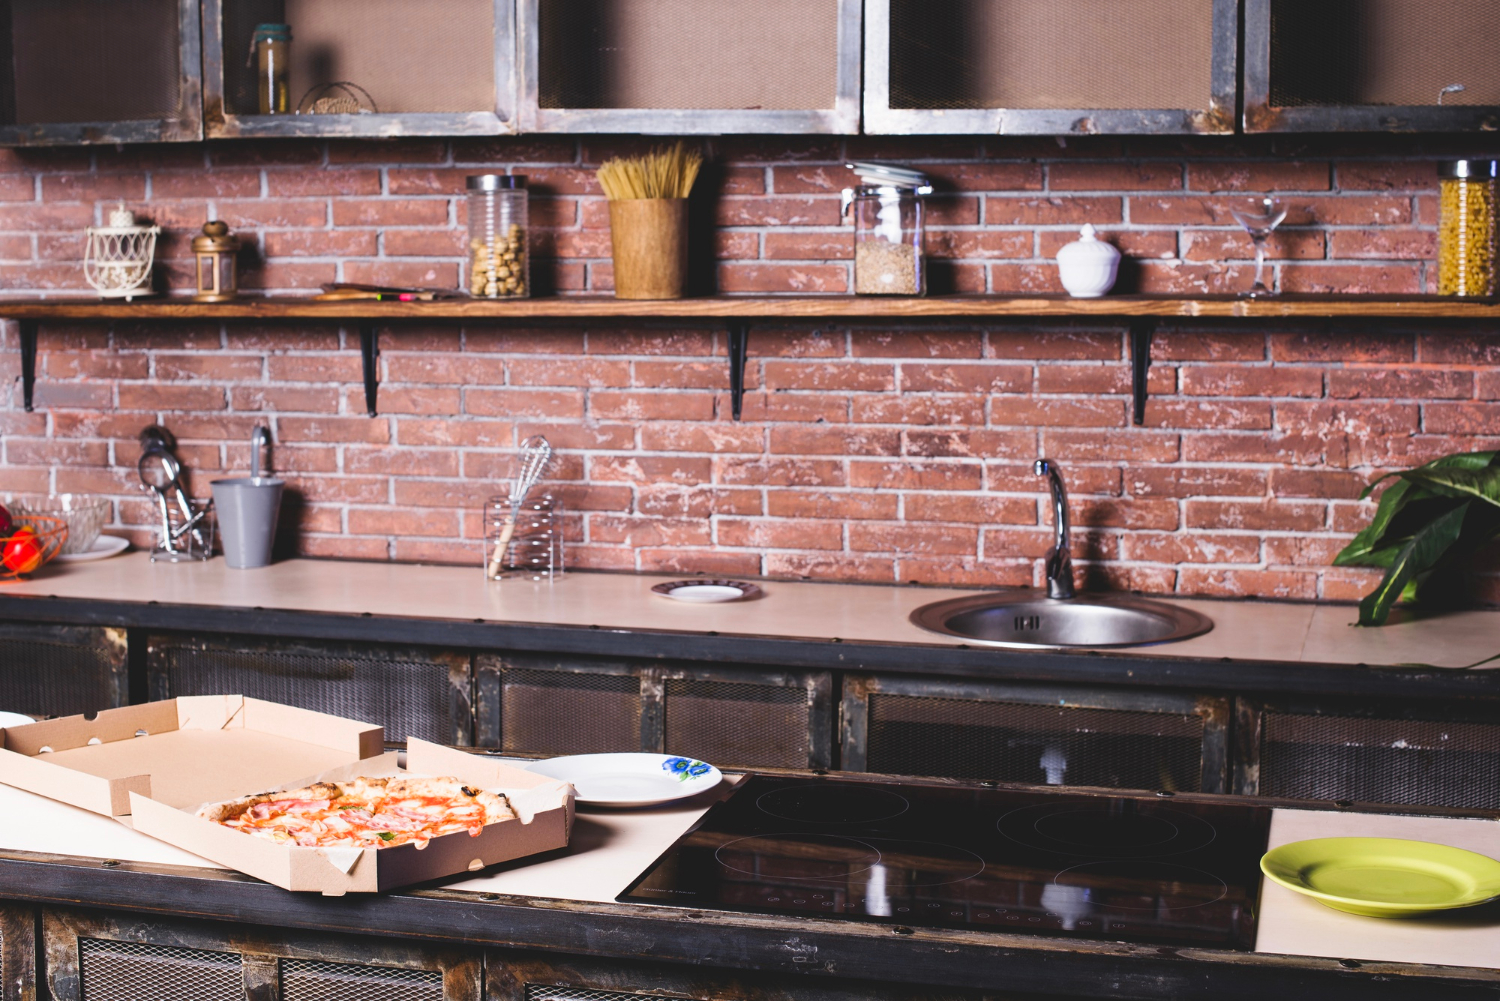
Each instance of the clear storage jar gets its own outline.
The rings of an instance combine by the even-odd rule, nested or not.
[[[925,295],[927,290],[927,274],[923,257],[924,237],[924,196],[933,190],[927,185],[912,188],[883,185],[862,185],[843,191],[842,206],[844,215],[854,214],[854,282],[856,295]]]
[[[520,579],[549,581],[562,576],[564,569],[564,549],[560,499],[546,490],[534,489],[517,504],[507,495],[492,496],[486,505],[485,528],[486,532],[485,557],[486,577],[493,580]]]
[[[1438,292],[1445,295],[1489,297],[1496,294],[1496,162],[1491,160],[1458,160],[1439,163],[1440,195],[1438,245]]]
[[[493,298],[525,297],[530,295],[528,193],[526,176],[486,174],[467,177],[467,207],[470,258],[466,290],[476,297]]]

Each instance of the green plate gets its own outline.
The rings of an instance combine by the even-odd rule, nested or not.
[[[1274,882],[1342,911],[1376,917],[1397,917],[1478,905],[1500,896],[1500,861],[1474,852],[1430,842],[1381,838],[1320,838],[1290,843],[1269,851],[1261,860],[1261,871]]]

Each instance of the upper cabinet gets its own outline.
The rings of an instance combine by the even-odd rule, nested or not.
[[[795,133],[855,133],[859,132],[861,0],[518,0],[519,48],[522,68],[521,129],[528,132],[654,133],[662,134]]]
[[[0,145],[43,145],[201,140],[200,33],[199,0],[0,0]]]
[[[879,134],[1138,134],[1234,132],[1238,0],[866,0],[864,131]]]
[[[1500,3],[1490,0],[1254,0],[1245,0],[1244,128],[1246,132],[1429,131],[1491,131],[1500,126],[1500,62],[1495,55],[1500,36]]]
[[[514,0],[203,0],[204,96],[206,126],[208,137],[485,135],[514,132]],[[289,24],[292,38],[286,45],[286,113],[262,114],[257,85],[262,71],[254,51],[257,25]]]

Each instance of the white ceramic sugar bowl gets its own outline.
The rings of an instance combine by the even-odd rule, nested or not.
[[[1080,239],[1063,246],[1057,253],[1060,280],[1071,296],[1081,298],[1103,297],[1115,283],[1121,258],[1121,252],[1112,245],[1098,239],[1095,227],[1087,224],[1082,227]]]

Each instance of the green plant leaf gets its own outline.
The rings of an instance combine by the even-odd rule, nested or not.
[[[1437,518],[1416,533],[1394,558],[1381,582],[1360,604],[1359,624],[1363,626],[1384,625],[1395,602],[1414,584],[1417,577],[1436,566],[1461,535],[1470,504],[1464,503]]]
[[[1400,473],[1403,481],[1417,484],[1434,493],[1450,497],[1477,499],[1500,508],[1500,467],[1489,466],[1479,469],[1457,468],[1420,468]]]

